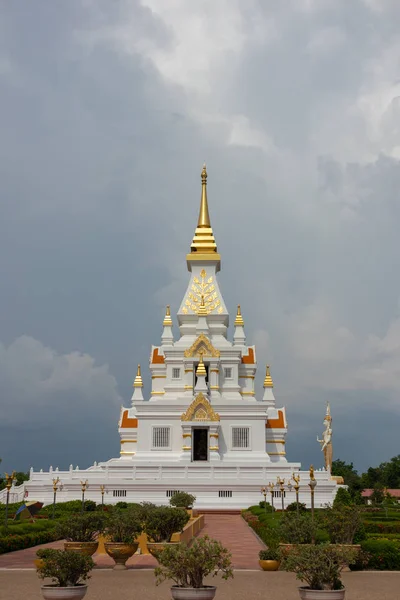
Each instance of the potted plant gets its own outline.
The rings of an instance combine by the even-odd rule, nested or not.
[[[279,549],[275,548],[269,548],[266,550],[261,550],[259,553],[259,564],[261,568],[265,571],[278,571],[280,564],[280,556]]]
[[[114,510],[109,518],[105,528],[105,532],[106,540],[104,545],[107,553],[116,563],[114,569],[126,569],[126,561],[137,551],[138,545],[136,539],[142,530],[142,525],[135,511],[125,510]]]
[[[41,579],[52,578],[53,584],[43,584],[41,587],[42,595],[45,600],[79,600],[84,597],[87,591],[87,586],[84,582],[90,577],[89,574],[94,566],[94,562],[90,556],[85,555],[65,550],[42,549],[37,551],[37,555],[42,562],[37,568],[38,575]]]
[[[64,549],[91,556],[97,551],[98,545],[97,536],[104,530],[104,516],[99,513],[85,513],[81,515],[73,515],[57,524],[56,532],[59,538],[67,540],[64,543]]]
[[[171,506],[179,508],[183,508],[189,511],[190,516],[192,516],[192,511],[193,505],[196,499],[194,495],[184,492],[180,491],[173,494],[169,501]]]
[[[210,573],[214,576],[220,573],[225,580],[233,576],[231,560],[231,554],[218,541],[205,537],[194,540],[190,547],[183,543],[165,547],[158,557],[159,565],[155,570],[156,580],[157,585],[167,579],[173,580],[174,584],[171,589],[172,599],[177,600],[213,600],[217,587],[204,585],[204,580]]]
[[[299,592],[301,600],[343,600],[345,596],[345,589],[340,578],[343,564],[353,562],[357,553],[354,549],[348,547],[325,544],[316,545],[312,544],[294,545],[289,553],[281,549],[281,568],[286,571],[294,572],[299,580],[308,584],[299,588]]]
[[[157,558],[159,552],[163,550],[167,544],[171,544],[171,538],[174,533],[180,533],[189,520],[189,516],[186,511],[177,508],[167,507],[156,507],[148,512],[145,523],[145,529],[148,539],[147,546],[150,553]]]

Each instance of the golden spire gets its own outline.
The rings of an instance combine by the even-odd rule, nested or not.
[[[266,388],[273,388],[273,382],[272,378],[270,374],[270,368],[268,364],[266,367],[266,374],[263,387]]]
[[[137,373],[134,382],[133,387],[136,388],[138,387],[142,388],[143,386],[143,381],[141,375],[141,371],[140,364],[138,364]]]
[[[244,326],[244,323],[243,318],[241,312],[241,308],[239,304],[237,308],[237,313],[236,318],[234,324],[235,328],[237,326]]]
[[[207,176],[208,178],[205,162],[203,168],[201,175],[202,185],[202,190],[200,208],[198,221],[197,228],[211,228],[208,206],[207,193]]]
[[[204,364],[202,355],[200,355],[200,359],[196,372],[196,376],[205,376],[207,373]]]
[[[202,189],[199,216],[197,226],[191,247],[191,253],[186,256],[188,261],[198,260],[203,262],[209,260],[218,261],[217,270],[219,270],[220,255],[217,252],[217,248],[210,221],[207,196],[207,175],[206,166],[204,165],[201,173]]]
[[[172,327],[173,324],[170,313],[170,305],[167,305],[166,307],[166,311],[163,323],[163,326]]]

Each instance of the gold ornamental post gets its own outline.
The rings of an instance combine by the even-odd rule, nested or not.
[[[104,512],[104,494],[106,489],[105,485],[101,484],[103,485],[100,485],[100,488],[102,500],[102,509]]]
[[[270,482],[269,481],[268,486],[270,491],[271,497],[271,505],[272,509],[271,511],[273,514],[274,510],[274,490],[275,484]]]
[[[5,525],[6,529],[8,526],[8,511],[9,499],[10,491],[11,487],[16,475],[16,471],[12,471],[12,474],[10,475],[7,473],[5,473],[6,485],[7,492],[6,497],[6,501],[5,520]]]
[[[57,485],[61,482],[60,481],[59,477],[55,478],[53,478],[53,500],[52,519],[56,518],[55,517],[55,511],[56,497],[58,489]]]
[[[298,474],[299,475],[292,474],[292,478],[295,483],[294,482],[294,486],[296,497],[296,503],[297,515],[299,515],[299,492],[300,484],[299,486],[300,480],[300,475]]]
[[[261,488],[261,493],[264,497],[264,505],[265,513],[267,513],[266,499],[267,495],[267,489],[264,487]]]
[[[281,494],[282,512],[284,512],[284,503],[285,485],[285,479],[280,479],[279,475],[277,478],[277,485],[279,485]]]
[[[88,486],[88,480],[84,480],[86,481],[81,481],[82,499],[82,507],[81,511],[83,514],[84,510],[84,502],[85,492]]]
[[[314,475],[314,468],[312,464],[309,471],[310,477],[310,481],[308,484],[310,488],[311,494],[311,506],[312,522],[314,526],[314,500],[315,488],[317,484],[317,482]],[[312,543],[316,543],[313,535]]]

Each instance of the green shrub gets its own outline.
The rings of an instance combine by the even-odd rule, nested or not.
[[[89,572],[94,568],[94,563],[91,557],[67,550],[61,550],[43,549],[37,551],[37,556],[42,560],[42,564],[36,569],[40,579],[51,578],[54,584],[59,587],[76,586],[89,578]]]
[[[293,512],[297,512],[297,510],[300,512],[306,512],[307,510],[306,504],[304,503],[298,502],[300,503],[295,502],[291,502],[286,508],[286,511]]]
[[[56,534],[54,528],[53,530],[43,531],[21,535],[16,535],[14,534],[0,538],[0,554],[2,554],[27,548],[55,541],[59,539]]]
[[[171,506],[183,508],[187,509],[191,509],[196,499],[194,495],[184,492],[177,492],[171,497],[169,502]]]
[[[157,507],[150,510],[145,521],[145,530],[150,539],[157,543],[166,542],[170,542],[172,535],[177,532],[181,532],[190,518],[187,512],[179,508],[165,507]]]
[[[280,554],[278,549],[276,548],[270,548],[272,549],[263,550],[259,551],[259,559],[262,560],[280,560]]]
[[[315,537],[317,528],[315,519],[314,521],[309,513],[296,515],[298,513],[284,513],[284,514],[279,527],[279,531],[281,539],[284,543],[293,544],[310,544]]]
[[[124,501],[120,501],[115,504],[116,509],[117,508],[120,509],[124,509],[128,508],[128,503]]]
[[[386,540],[366,540],[361,543],[362,551],[368,554],[367,569],[387,570],[400,570],[400,550],[397,544],[392,541]]]
[[[133,544],[138,536],[142,531],[142,524],[138,518],[138,514],[131,510],[128,509],[123,511],[119,510],[114,511],[107,520],[105,528],[105,533],[111,542]]]
[[[322,524],[327,531],[333,544],[352,544],[356,533],[362,524],[360,508],[356,505],[347,506],[343,504],[338,504],[335,508],[327,507],[322,515]]]
[[[79,515],[74,515],[57,523],[56,532],[59,538],[74,542],[90,542],[95,541],[97,534],[103,532],[105,521],[105,517],[101,514],[96,512],[92,513],[86,513]]]
[[[84,503],[84,512],[94,512],[96,509],[96,502],[95,502],[91,500],[85,500]]]
[[[382,523],[378,522],[374,523],[364,522],[365,532],[368,533],[387,533],[400,534],[400,523]]]
[[[336,508],[341,505],[350,506],[354,504],[352,497],[348,490],[345,488],[339,488],[337,492],[333,503],[333,507]]]
[[[271,513],[272,512],[275,510],[269,502],[265,501],[260,501],[259,506],[259,508],[263,510],[264,512],[266,511]]]

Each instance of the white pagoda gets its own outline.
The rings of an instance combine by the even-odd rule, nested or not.
[[[119,457],[83,470],[71,468],[67,471],[54,470],[35,472],[31,468],[30,479],[19,491],[31,498],[49,503],[53,498],[53,479],[59,478],[58,501],[81,497],[81,485],[87,481],[85,498],[101,501],[101,490],[106,492],[105,503],[113,503],[123,499],[129,502],[149,501],[164,505],[175,491],[182,490],[196,495],[196,508],[244,508],[262,500],[261,489],[267,485],[268,501],[273,497],[277,507],[294,502],[295,495],[292,478],[300,476],[299,500],[310,506],[309,471],[300,472],[300,464],[287,462],[285,445],[287,426],[285,408],[276,406],[271,375],[267,365],[263,394],[257,397],[254,384],[257,366],[256,347],[247,345],[241,308],[237,307],[232,342],[227,338],[229,314],[218,284],[217,277],[221,264],[210,220],[207,197],[207,173],[205,165],[201,173],[202,187],[199,217],[190,252],[186,257],[189,274],[189,283],[177,314],[177,324],[174,328],[168,305],[164,319],[160,345],[152,346],[149,364],[152,386],[150,398],[143,398],[143,384],[140,365],[133,385],[134,391],[130,407],[122,407],[118,426],[121,446]],[[338,484],[326,469],[316,470],[315,507],[333,501]]]

